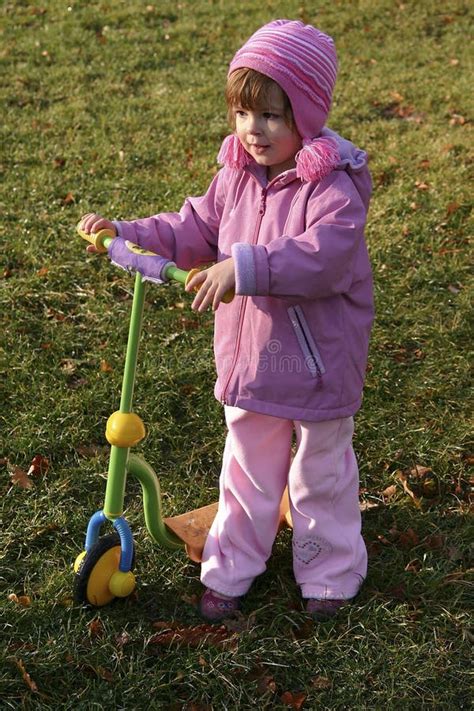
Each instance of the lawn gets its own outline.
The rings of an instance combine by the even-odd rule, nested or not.
[[[153,3],[43,0],[40,4],[18,0],[2,3],[1,231],[3,264],[1,278],[3,388],[2,425],[0,588],[0,700],[4,709],[154,709],[199,711],[229,709],[467,709],[471,703],[467,658],[473,639],[470,610],[473,592],[469,506],[469,465],[474,461],[468,416],[470,327],[468,244],[471,191],[469,184],[472,107],[468,41],[469,3],[460,1],[289,1],[162,0]],[[74,226],[88,210],[123,219],[178,209],[186,195],[202,193],[216,171],[215,155],[227,130],[223,94],[227,63],[252,30],[278,16],[299,18],[323,28],[336,39],[341,67],[329,125],[370,152],[374,188],[367,237],[374,272],[377,313],[363,407],[356,417],[356,447],[360,465],[364,533],[370,556],[368,578],[356,602],[330,623],[316,625],[303,614],[291,567],[291,536],[287,530],[277,539],[267,572],[256,581],[236,622],[209,630],[198,617],[199,568],[180,553],[170,553],[152,543],[145,530],[138,484],[129,481],[126,514],[136,537],[138,588],[131,598],[96,611],[74,605],[72,563],[82,548],[88,518],[103,502],[107,464],[105,420],[118,405],[133,281],[103,258],[86,256]],[[147,441],[138,447],[159,474],[166,513],[172,515],[214,502],[225,433],[221,406],[213,399],[212,315],[196,316],[180,286],[149,287],[135,403],[148,428]],[[33,458],[43,463],[27,478]]]

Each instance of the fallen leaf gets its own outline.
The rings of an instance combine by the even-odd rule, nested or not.
[[[391,498],[396,495],[398,488],[395,484],[389,486],[382,492],[382,496],[386,498]]]
[[[408,528],[405,532],[400,532],[398,539],[398,543],[402,548],[409,549],[418,545],[419,543],[419,536],[412,528]]]
[[[448,123],[452,126],[457,126],[455,125],[464,126],[467,122],[467,121],[465,117],[453,111],[450,115],[451,117]]]
[[[104,359],[103,358],[100,362],[100,371],[103,372],[111,372],[113,371],[113,367]]]
[[[421,181],[417,181],[416,180],[415,185],[418,190],[425,191],[429,190],[429,184],[425,182]]]
[[[205,624],[189,627],[178,627],[168,622],[164,623],[167,627],[164,631],[152,636],[149,640],[149,645],[161,645],[168,646],[172,644],[182,645],[192,647],[197,647],[202,644],[208,644],[214,646],[220,646],[229,643],[235,636],[229,634],[229,633],[224,625],[217,627],[213,625]],[[162,623],[152,623],[155,628]]]
[[[23,680],[28,687],[31,691],[37,693],[38,689],[37,684],[33,681],[31,677],[28,673],[25,668],[22,660],[15,658],[14,661],[15,664],[21,673]]]
[[[44,266],[37,271],[37,275],[42,277],[47,275],[49,271],[49,268]]]
[[[282,703],[292,707],[295,711],[299,711],[302,707],[307,695],[305,692],[294,692],[287,691],[282,694],[281,699]]]
[[[445,539],[444,535],[440,534],[431,534],[425,538],[422,542],[424,546],[430,550],[435,550],[439,549],[443,547],[445,543]]]
[[[34,456],[31,462],[27,475],[30,476],[37,477],[44,474],[48,471],[49,467],[49,460],[41,455],[39,454]]]
[[[18,596],[14,593],[8,595],[8,599],[13,602],[23,607],[29,607],[31,604],[31,599],[29,596],[23,595]]]
[[[90,637],[94,639],[103,637],[104,633],[104,629],[103,624],[100,618],[96,618],[87,624]]]
[[[447,204],[446,209],[446,215],[449,216],[453,214],[460,208],[460,204],[458,202],[454,201]]]
[[[17,485],[21,488],[25,489],[29,489],[33,488],[33,482],[28,476],[27,472],[25,472],[22,468],[14,466],[9,467],[10,471],[10,476],[12,483]]]
[[[63,204],[67,205],[72,203],[75,202],[75,199],[72,193],[73,192],[68,192],[66,196],[63,199]]]
[[[274,679],[271,675],[263,675],[258,678],[257,685],[257,689],[259,694],[264,694],[269,691],[275,693],[277,689],[276,683]]]

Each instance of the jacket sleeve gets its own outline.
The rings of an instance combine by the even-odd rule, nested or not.
[[[175,262],[178,267],[187,269],[216,260],[219,228],[225,199],[225,169],[222,169],[214,178],[204,196],[187,198],[179,212],[161,213],[147,218],[130,221],[120,221],[115,223],[119,235],[125,239]]]
[[[280,236],[266,245],[234,244],[232,250],[236,268],[236,294],[269,295],[284,298],[324,298],[350,290],[354,275],[353,267],[360,249],[366,250],[363,236],[367,210],[352,180],[345,171],[334,171],[321,181],[309,198],[306,209],[306,231],[296,236]]]

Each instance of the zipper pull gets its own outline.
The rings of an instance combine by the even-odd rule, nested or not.
[[[259,211],[259,215],[262,216],[265,214],[266,206],[266,190],[262,190],[260,206]]]

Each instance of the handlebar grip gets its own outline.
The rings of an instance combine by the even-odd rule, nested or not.
[[[77,231],[81,238],[82,238],[89,242],[96,248],[98,252],[103,253],[107,253],[107,248],[104,243],[104,240],[108,239],[112,239],[116,237],[116,233],[110,229],[103,229],[95,233],[89,234],[80,229],[80,222],[76,228]]]
[[[222,303],[230,303],[234,299],[235,293],[235,289],[229,289],[224,295],[222,299]],[[188,273],[185,282],[185,286],[187,285],[194,275],[200,272],[201,270],[196,268],[192,268]],[[195,287],[193,291],[198,292],[200,287]]]

